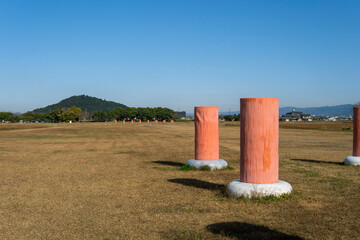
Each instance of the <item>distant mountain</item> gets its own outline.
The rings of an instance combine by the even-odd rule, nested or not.
[[[293,108],[295,108],[296,111],[301,112],[308,114],[320,116],[324,115],[325,116],[341,116],[352,115],[352,111],[353,105],[349,104],[345,104],[343,105],[331,106],[315,107],[301,108],[295,107],[285,107],[279,108],[279,114],[282,115],[292,111]],[[221,112],[218,114],[223,115],[227,115],[230,113],[228,112]],[[240,111],[233,111],[235,112],[230,112],[231,115],[240,113]]]
[[[47,106],[43,108],[39,108],[32,111],[32,112],[37,113],[48,113],[55,110],[59,110],[63,108],[68,108],[74,106],[78,107],[82,109],[82,111],[93,112],[103,111],[106,112],[120,107],[123,108],[128,108],[126,105],[110,101],[103,100],[95,97],[91,97],[86,95],[80,95],[78,96],[73,96],[65,99],[55,104]]]
[[[295,107],[295,111],[300,112],[307,113],[312,115],[323,116],[321,115],[328,116],[339,116],[352,115],[352,111],[353,105],[349,104],[343,104],[345,105],[329,106],[318,107],[298,108]],[[288,112],[292,112],[293,107],[284,107],[279,109],[280,116]]]

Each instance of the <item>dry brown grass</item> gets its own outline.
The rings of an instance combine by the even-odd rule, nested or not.
[[[347,131],[352,130],[353,126],[353,122],[352,121],[334,122],[316,121],[314,122],[280,122],[280,128],[295,129],[303,129],[320,130],[341,131]]]
[[[360,168],[341,165],[345,156],[351,155],[352,143],[352,132],[280,129],[280,179],[290,182],[295,190],[290,198],[277,200],[239,200],[226,198],[223,189],[229,182],[239,178],[239,127],[220,126],[220,156],[236,169],[210,172],[202,171],[179,171],[179,167],[194,156],[194,134],[193,123],[158,124],[82,123],[78,124],[45,124],[48,128],[7,131],[0,131],[0,239],[301,239],[359,239],[360,197]]]
[[[38,128],[42,128],[49,127],[49,125],[38,123],[18,123],[14,124],[4,123],[0,123],[0,131],[11,130],[31,129]]]
[[[325,121],[303,122],[298,122],[294,121],[292,122],[279,122],[279,126],[280,128],[291,129],[314,130],[318,130],[339,131],[352,131],[353,129],[353,122],[351,121],[343,121],[337,122]],[[238,121],[234,121],[236,122],[227,122],[223,123],[224,126],[235,127],[240,127],[240,122]]]

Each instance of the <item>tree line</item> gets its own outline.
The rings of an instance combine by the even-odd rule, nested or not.
[[[174,111],[168,108],[163,108],[159,107],[153,108],[122,108],[120,107],[115,109],[108,112],[100,111],[91,114],[90,119],[86,119],[100,122],[118,120],[160,120],[158,121],[176,119],[177,115]],[[42,113],[28,112],[24,114],[20,115],[16,115],[10,112],[0,112],[0,122],[18,122],[22,121],[27,122],[51,122],[55,123],[62,122],[73,122],[78,121],[82,118],[85,118],[85,112],[84,115],[80,108],[75,106],[68,108],[64,108],[60,110],[54,110],[48,113]]]
[[[62,122],[73,122],[78,121],[82,118],[91,118],[89,120],[100,122],[118,120],[118,121],[127,120],[140,120],[144,121],[149,120],[159,120],[157,121],[176,119],[177,115],[174,111],[168,108],[157,107],[155,108],[136,108],[132,107],[124,109],[120,107],[110,111],[109,112],[99,111],[85,117],[85,115],[80,108],[75,106],[68,108],[64,108],[60,110],[54,110],[48,113],[42,114],[43,113],[28,112],[24,114],[20,115],[16,115],[10,112],[0,112],[0,122],[18,122],[22,121],[27,122],[51,122],[55,123]],[[240,114],[235,115],[220,115],[219,119],[227,121],[240,121]]]
[[[79,121],[82,111],[80,108],[74,106],[69,108],[59,110],[55,110],[45,114],[40,113],[28,112],[22,115],[16,115],[10,112],[0,112],[0,122],[18,122],[22,121],[27,122],[62,122],[68,122],[73,121],[71,122]]]
[[[140,107],[138,108],[131,107],[126,109],[122,108],[117,108],[111,111],[107,112],[100,111],[95,113],[93,117],[95,121],[100,121],[123,120],[135,120],[133,119],[142,120],[160,120],[158,121],[166,120],[168,121],[172,119],[176,119],[177,115],[174,111],[168,108],[157,107],[155,108],[142,108]]]

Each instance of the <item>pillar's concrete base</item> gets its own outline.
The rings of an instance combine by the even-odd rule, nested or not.
[[[360,157],[356,156],[349,156],[345,158],[344,163],[345,165],[349,165],[360,166]]]
[[[228,165],[226,161],[222,159],[214,160],[202,160],[190,159],[186,164],[194,167],[197,169],[199,169],[204,166],[209,166],[212,172],[213,169],[214,170],[226,168]]]
[[[239,197],[255,198],[268,196],[273,195],[278,197],[284,194],[286,194],[291,193],[292,189],[292,186],[288,183],[284,181],[280,180],[279,181],[275,183],[265,184],[260,184],[248,183],[240,182],[240,180],[236,180],[228,184],[227,189],[229,195],[234,197],[241,198]]]

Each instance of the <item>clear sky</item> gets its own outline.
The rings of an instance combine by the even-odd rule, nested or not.
[[[309,107],[360,102],[360,1],[336,1],[324,0],[294,1],[188,0],[141,1],[89,0],[0,0],[0,111],[24,112],[56,103],[69,96],[84,94],[122,103],[129,106],[152,107],[159,106],[192,112],[194,106],[210,105],[219,106],[221,111],[238,111],[240,97],[279,97],[281,107],[288,106]]]

